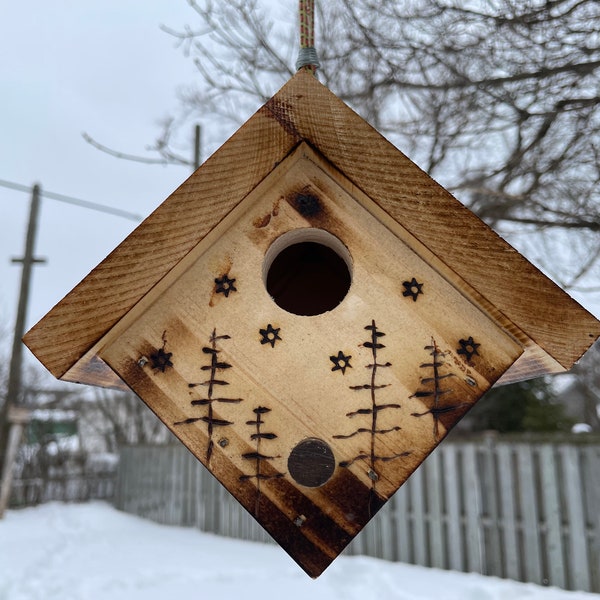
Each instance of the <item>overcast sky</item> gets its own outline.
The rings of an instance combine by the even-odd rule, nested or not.
[[[184,167],[151,166],[113,158],[91,147],[81,137],[84,130],[103,143],[125,152],[141,154],[159,133],[158,121],[176,107],[176,88],[193,80],[194,66],[175,46],[173,38],[159,29],[161,24],[177,29],[193,20],[194,14],[185,0],[31,0],[27,2],[0,2],[0,179],[32,186],[36,181],[45,190],[116,207],[146,216],[191,173]],[[43,198],[36,249],[37,255],[48,259],[46,266],[35,266],[27,326],[33,325],[99,262],[136,226],[136,222]],[[0,329],[13,329],[21,267],[11,264],[11,258],[23,254],[30,195],[0,187]]]
[[[145,217],[191,174],[186,167],[149,166],[108,156],[86,143],[81,135],[84,130],[102,143],[127,153],[142,154],[159,132],[158,122],[176,108],[176,90],[194,81],[194,66],[176,47],[174,39],[160,29],[161,24],[176,29],[193,22],[194,13],[185,0],[31,0],[26,2],[0,1],[0,179],[32,186],[36,181],[45,190],[127,210]],[[137,225],[133,221],[43,198],[35,254],[48,260],[47,264],[34,268],[27,327],[34,324],[96,265]],[[13,330],[21,268],[9,261],[23,253],[30,195],[0,187],[0,330]],[[600,315],[600,303],[597,296],[575,297],[596,315]],[[10,339],[5,339],[2,348],[10,345]]]

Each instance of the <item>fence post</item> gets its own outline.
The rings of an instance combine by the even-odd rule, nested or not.
[[[545,576],[548,584],[564,588],[566,584],[565,573],[565,556],[563,544],[560,502],[560,485],[557,474],[557,458],[552,445],[544,444],[540,449],[539,455],[540,459],[541,491],[544,509],[545,541],[544,548],[547,559],[547,572]]]
[[[479,473],[477,464],[476,447],[474,443],[468,443],[463,446],[463,480],[464,506],[466,525],[467,567],[470,572],[482,572],[484,566],[483,547],[483,534],[481,524],[481,499]]]
[[[582,484],[580,466],[577,447],[571,446],[561,446],[560,451],[562,458],[564,477],[566,508],[565,512],[568,519],[568,559],[570,576],[570,583],[573,588],[586,591],[590,591],[590,581],[586,548],[586,541],[585,518],[582,500]]]

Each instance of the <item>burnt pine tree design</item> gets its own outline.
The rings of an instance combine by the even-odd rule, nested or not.
[[[444,415],[452,412],[464,406],[464,403],[450,405],[442,403],[442,397],[453,392],[453,390],[444,386],[445,380],[454,376],[454,373],[441,373],[446,364],[443,359],[444,354],[439,348],[434,339],[432,337],[431,344],[423,348],[428,351],[432,358],[430,362],[422,363],[419,368],[428,370],[431,374],[421,378],[420,382],[423,387],[410,396],[410,398],[425,398],[431,400],[430,407],[427,411],[421,413],[413,412],[410,416],[421,417],[431,414],[433,418],[433,435],[436,441],[439,439],[439,421]]]
[[[267,480],[280,478],[284,476],[284,473],[277,472],[270,474],[264,472],[261,468],[263,462],[272,460],[280,457],[279,455],[273,456],[263,454],[261,447],[263,440],[275,440],[278,436],[274,433],[262,431],[262,426],[265,422],[261,418],[272,410],[264,406],[259,406],[253,410],[256,419],[245,422],[246,424],[255,427],[255,432],[251,434],[250,439],[255,442],[255,451],[243,454],[241,458],[255,462],[255,469],[253,474],[240,476],[240,481],[247,481],[252,479],[256,479],[256,496],[254,512],[254,516],[258,519],[259,506],[261,495],[261,482]]]
[[[210,460],[214,447],[213,434],[215,429],[231,425],[232,421],[216,417],[213,408],[214,403],[235,404],[242,402],[242,398],[230,398],[215,396],[215,391],[230,383],[218,377],[218,373],[230,369],[232,365],[219,359],[220,352],[217,348],[217,341],[230,339],[230,335],[217,335],[215,328],[209,338],[210,346],[202,347],[202,352],[210,358],[210,364],[201,366],[201,371],[209,371],[209,379],[198,383],[189,383],[188,388],[194,388],[199,386],[207,388],[206,396],[191,400],[191,405],[195,407],[205,407],[207,414],[196,417],[191,417],[175,423],[176,426],[202,422],[206,424],[208,436],[206,457],[207,465]]]
[[[369,406],[347,413],[346,417],[353,418],[363,416],[370,416],[370,424],[366,427],[360,427],[347,435],[334,435],[334,439],[348,439],[360,435],[366,434],[370,442],[368,450],[360,450],[358,454],[349,460],[338,463],[343,467],[348,467],[358,461],[365,461],[368,466],[367,474],[371,481],[371,492],[375,493],[376,485],[380,475],[377,469],[377,462],[389,462],[407,455],[411,452],[405,452],[384,456],[378,455],[376,448],[376,441],[378,436],[385,435],[400,430],[399,425],[386,429],[379,429],[378,424],[378,416],[382,411],[400,409],[401,405],[393,403],[387,404],[378,404],[377,397],[378,391],[389,386],[389,384],[377,384],[378,370],[392,366],[390,362],[378,363],[378,351],[383,350],[386,346],[379,340],[386,335],[377,328],[374,319],[371,324],[365,327],[371,334],[370,339],[361,345],[371,350],[372,362],[365,367],[370,370],[370,382],[361,385],[349,386],[352,390],[369,392],[371,401]]]

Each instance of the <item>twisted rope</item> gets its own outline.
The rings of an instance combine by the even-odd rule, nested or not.
[[[296,65],[297,70],[304,68],[315,73],[320,65],[314,43],[314,0],[299,0],[299,18],[300,40],[300,48]]]

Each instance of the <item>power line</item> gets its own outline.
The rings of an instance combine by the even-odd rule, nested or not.
[[[143,216],[113,207],[72,197],[65,195],[47,191],[42,189],[39,194],[43,197],[61,202],[74,205],[93,210],[110,214],[139,222],[143,220]],[[0,186],[22,192],[31,193],[32,187],[21,184],[0,179]]]

